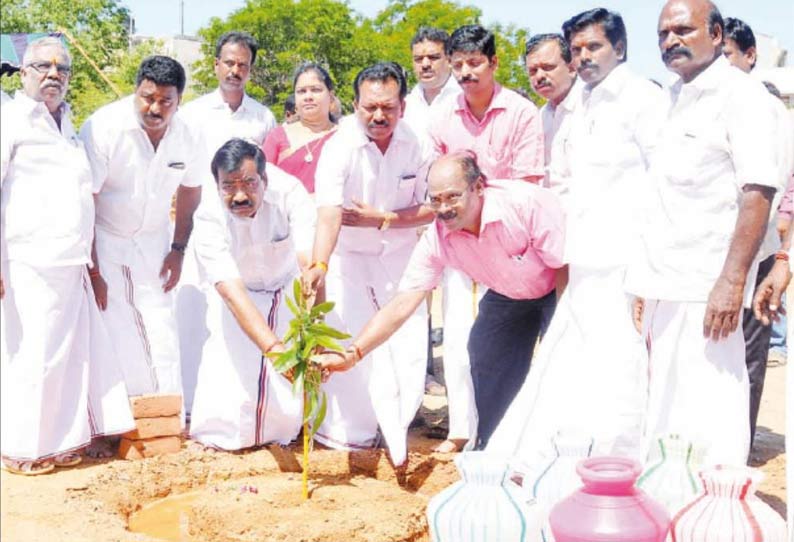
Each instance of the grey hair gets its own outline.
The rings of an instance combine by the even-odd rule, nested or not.
[[[27,47],[23,56],[23,60],[22,65],[26,67],[29,63],[34,50],[40,48],[50,46],[58,47],[62,50],[70,65],[71,65],[71,58],[67,49],[59,37],[52,36],[45,36],[30,42]]]

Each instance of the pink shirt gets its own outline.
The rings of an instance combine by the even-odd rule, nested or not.
[[[521,179],[527,177],[544,178],[544,137],[541,117],[534,104],[520,95],[497,84],[493,98],[482,120],[477,120],[467,106],[463,93],[434,113],[430,125],[430,133],[436,152],[444,154],[463,149],[473,150],[478,158],[478,165],[489,179]]]
[[[543,297],[555,288],[555,269],[561,267],[564,241],[564,216],[556,195],[549,190],[531,184],[500,180],[489,181],[484,193],[480,236],[464,231],[448,231],[441,220],[436,220],[423,234],[413,252],[399,286],[400,291],[430,291],[439,284],[444,268],[448,266],[461,271],[476,281],[501,294],[514,299],[533,299]]]

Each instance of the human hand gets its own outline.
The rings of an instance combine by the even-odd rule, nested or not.
[[[3,279],[2,281],[2,277],[0,274],[0,298],[1,300],[4,296],[5,291],[4,286]]]
[[[101,275],[98,274],[91,277],[91,284],[92,288],[98,308],[103,311],[107,309],[108,289],[107,283]]]
[[[349,208],[343,208],[342,213],[342,224],[347,226],[358,227],[365,227],[380,228],[385,218],[384,214],[373,207],[353,199],[353,206]]]
[[[328,373],[337,372],[343,372],[352,368],[358,361],[355,354],[348,351],[343,352],[327,351],[313,357],[314,361],[319,364],[322,369],[324,375]]]
[[[638,333],[642,334],[642,325],[644,310],[644,299],[636,296],[632,304],[632,317],[635,328]]]
[[[184,257],[184,253],[176,250],[171,250],[166,256],[159,274],[160,278],[166,280],[163,286],[163,291],[168,292],[176,286],[180,278],[181,274],[182,265]]]
[[[301,283],[303,295],[307,298],[316,298],[318,292],[324,284],[325,271],[320,265],[315,265],[303,271],[301,275]]]
[[[742,320],[742,303],[744,287],[744,281],[739,282],[720,276],[717,280],[709,295],[703,325],[703,336],[716,341],[726,337],[737,328]]]
[[[763,280],[757,289],[756,293],[753,300],[753,311],[756,319],[760,320],[763,325],[770,325],[771,322],[779,320],[781,314],[785,314],[785,310],[781,306],[781,298],[791,280],[792,275],[787,262],[784,260],[776,260],[768,275]]]

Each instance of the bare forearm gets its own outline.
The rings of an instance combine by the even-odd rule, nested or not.
[[[230,310],[243,331],[262,352],[268,352],[279,340],[251,299],[244,285],[240,279],[216,283],[216,289]]]
[[[201,187],[186,187],[180,185],[177,191],[175,224],[173,242],[178,244],[185,245],[188,243],[193,227],[193,216],[201,200]]]
[[[335,248],[338,238],[342,223],[342,209],[339,207],[319,207],[317,212],[318,214],[314,245],[312,255],[313,261],[327,263]]]
[[[375,315],[365,326],[359,335],[353,341],[361,350],[364,356],[379,346],[401,327],[423,301],[427,294],[425,290],[415,292],[403,292],[399,293],[379,311]]]
[[[428,224],[434,220],[435,216],[432,210],[427,206],[423,204],[413,206],[396,211],[393,211],[393,218],[390,224],[391,228],[412,228],[422,226]]]
[[[774,189],[749,184],[745,189],[741,199],[739,213],[736,226],[727,257],[722,270],[722,276],[734,283],[744,283],[750,268],[759,249],[767,228],[772,197],[774,193]]]

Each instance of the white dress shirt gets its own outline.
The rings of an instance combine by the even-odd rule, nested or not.
[[[134,96],[129,96],[103,107],[90,116],[81,129],[81,137],[84,141],[93,172],[96,203],[96,240],[99,259],[128,265],[133,257],[142,256],[149,268],[159,270],[170,244],[170,226],[169,215],[173,196],[179,186],[198,187],[211,175],[207,156],[203,151],[205,147],[198,134],[191,132],[177,114],[173,116],[166,133],[155,150],[147,135],[139,123],[134,107]]]
[[[455,102],[462,89],[454,77],[450,74],[447,81],[431,103],[427,103],[421,84],[417,84],[406,97],[405,102],[406,103],[404,115],[402,121],[406,122],[419,137],[427,137],[433,112],[441,109],[450,102]]]
[[[549,188],[563,198],[567,195],[569,188],[570,166],[566,151],[568,138],[570,134],[571,118],[581,102],[584,84],[578,76],[565,98],[555,107],[551,102],[547,102],[541,109],[541,115],[544,133],[545,171],[544,187]]]
[[[642,248],[627,275],[627,290],[642,297],[679,302],[705,302],[722,270],[736,226],[743,186],[749,184],[770,186],[778,189],[780,185],[774,112],[763,85],[732,66],[721,56],[687,85],[679,80],[670,89],[667,118],[650,170],[654,197],[642,231]],[[755,276],[749,276],[746,292],[751,295]],[[758,268],[753,264],[751,274]]]
[[[310,196],[298,179],[288,174],[269,162],[266,166],[267,186],[260,206],[253,218],[238,218],[223,208],[218,192],[204,194],[205,202],[196,213],[194,242],[197,258],[205,279],[211,284],[241,278],[248,289],[259,291],[274,291],[287,285],[299,272],[297,253],[305,253],[310,256],[313,244],[316,219],[316,210]]]
[[[424,202],[427,188],[426,177],[432,150],[426,138],[418,138],[408,126],[398,122],[386,152],[382,153],[369,138],[356,117],[352,115],[341,120],[336,133],[326,143],[317,168],[315,191],[316,206],[337,206],[352,207],[353,200],[369,205],[380,211],[394,211],[410,207]],[[416,228],[393,228],[383,231],[373,228],[342,226],[337,245],[337,252],[376,255],[394,251],[417,242]]]
[[[642,215],[648,190],[647,167],[655,146],[664,115],[664,99],[662,90],[649,81],[632,73],[626,64],[620,64],[592,90],[588,84],[583,88],[581,104],[571,118],[570,133],[565,151],[570,159],[570,187],[566,205],[567,217],[565,262],[586,266],[603,267],[626,264],[637,246],[636,229]]]
[[[232,111],[228,104],[222,98],[220,88],[189,102],[180,108],[179,115],[186,121],[191,128],[199,130],[203,136],[210,154],[209,162],[217,150],[227,141],[232,138],[240,138],[248,141],[261,148],[268,132],[276,127],[277,123],[273,114],[267,107],[248,96],[244,94],[241,104],[236,111]]]
[[[81,265],[90,262],[94,222],[94,207],[91,191],[91,169],[82,143],[77,137],[69,116],[70,112],[68,105],[62,104],[60,130],[44,103],[35,101],[19,90],[13,100],[3,106],[0,122],[0,248],[3,259],[21,261],[27,264],[41,267]]]

